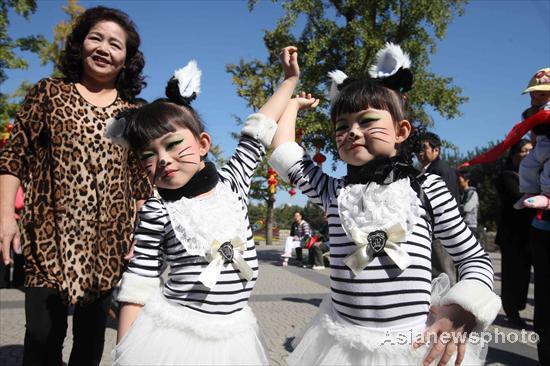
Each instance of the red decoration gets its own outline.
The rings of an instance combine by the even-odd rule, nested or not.
[[[268,169],[268,177],[267,181],[268,185],[268,192],[271,194],[275,194],[276,190],[277,182],[277,174],[270,166]]]
[[[518,141],[530,130],[537,125],[542,124],[550,124],[550,111],[542,110],[521,122],[517,123],[508,134],[503,142],[482,154],[475,157],[471,160],[460,165],[457,169],[479,164],[491,163],[495,161],[510,147]]]
[[[312,160],[319,165],[320,165],[326,161],[326,158],[322,153],[318,152],[313,156]]]
[[[0,148],[4,147],[8,139],[9,139],[10,133],[13,128],[13,124],[7,124],[5,127],[5,131],[0,134]]]
[[[295,189],[293,188],[291,188],[288,192],[291,197],[295,195],[296,193]]]

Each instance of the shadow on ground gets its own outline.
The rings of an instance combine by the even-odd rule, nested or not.
[[[495,363],[501,363],[505,365],[536,366],[540,364],[531,358],[522,356],[515,353],[493,348],[489,348],[486,360],[486,364]]]
[[[293,297],[283,297],[282,300],[297,303],[304,303],[312,305],[316,307],[319,307],[322,301],[322,298],[312,298],[308,299]]]

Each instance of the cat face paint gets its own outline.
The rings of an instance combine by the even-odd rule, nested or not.
[[[210,146],[210,138],[207,133],[202,133],[198,139],[188,129],[181,127],[177,127],[175,131],[158,138],[150,142],[146,148],[140,155],[140,161],[152,183],[159,187],[169,189],[174,189],[182,187],[188,182],[195,173],[204,168],[204,163],[201,157],[206,156]]]
[[[336,119],[335,126],[335,133],[336,143],[340,158],[351,165],[357,166],[361,166],[370,161],[376,157],[384,156],[389,157],[396,155],[396,145],[403,141],[396,125],[388,111],[369,108],[355,113],[343,114]]]

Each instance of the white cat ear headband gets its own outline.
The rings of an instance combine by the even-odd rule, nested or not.
[[[398,45],[388,42],[383,49],[377,52],[375,64],[369,69],[369,75],[380,82],[387,87],[398,92],[402,93],[410,90],[412,86],[412,73],[409,68],[411,64],[409,56]],[[328,73],[328,75],[332,81],[330,92],[330,97],[331,103],[334,103],[339,93],[339,88],[348,77],[346,74],[339,70],[335,70]]]
[[[175,103],[190,106],[191,101],[195,99],[200,92],[200,79],[203,72],[198,68],[196,60],[191,60],[185,67],[178,69],[174,72],[173,77],[169,80],[166,92],[169,100]],[[128,148],[129,144],[125,137],[125,132],[127,120],[136,109],[130,109],[120,113],[114,118],[110,119],[107,123],[105,137],[109,138],[115,144]],[[178,96],[171,94],[168,90],[173,83],[177,83]]]

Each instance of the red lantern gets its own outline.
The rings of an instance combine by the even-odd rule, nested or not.
[[[277,180],[277,173],[271,167],[269,168],[268,169],[268,177],[267,181],[268,185],[268,192],[271,194],[275,194],[276,190]]]
[[[295,189],[293,188],[291,188],[288,192],[291,197],[293,197],[296,193]]]
[[[5,146],[6,143],[9,138],[11,130],[13,129],[13,124],[8,124],[5,126],[5,130],[4,132],[0,134],[0,148]]]

